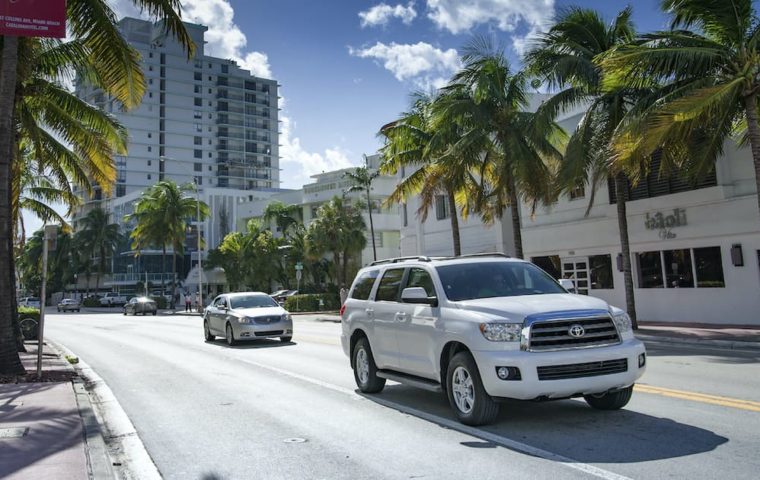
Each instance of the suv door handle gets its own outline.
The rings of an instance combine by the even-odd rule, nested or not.
[[[399,321],[403,321],[408,318],[408,314],[404,312],[396,312],[396,317]]]

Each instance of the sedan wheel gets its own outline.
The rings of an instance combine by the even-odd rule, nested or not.
[[[231,346],[235,345],[236,341],[235,341],[232,328],[230,324],[227,324],[226,331],[226,340],[227,344]]]
[[[211,334],[210,329],[208,323],[208,321],[204,321],[204,335],[205,339],[207,342],[215,340],[215,335]]]

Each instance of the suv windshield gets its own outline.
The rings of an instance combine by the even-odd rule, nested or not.
[[[230,297],[230,308],[234,309],[241,308],[273,307],[279,306],[269,295],[247,295],[245,296],[240,296]]]
[[[567,293],[550,276],[537,267],[530,263],[500,261],[502,262],[489,262],[461,263],[436,267],[447,297],[450,301],[459,301],[483,298],[546,294]]]

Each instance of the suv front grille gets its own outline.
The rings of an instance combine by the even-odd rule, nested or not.
[[[612,319],[608,317],[601,316],[592,318],[551,320],[533,323],[530,328],[529,351],[540,351],[561,350],[612,345],[620,343],[620,339]],[[577,325],[581,326],[584,333],[580,336],[571,336],[570,329]]]
[[[583,363],[537,367],[538,380],[554,380],[578,378],[613,374],[622,373],[628,371],[627,359],[621,359]]]

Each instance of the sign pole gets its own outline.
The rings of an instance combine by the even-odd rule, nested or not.
[[[42,260],[42,279],[40,301],[40,317],[38,329],[37,375],[37,380],[41,379],[43,346],[44,332],[45,308],[46,304],[46,292],[47,270],[49,243],[52,242],[57,231],[57,225],[46,225],[44,229]]]

